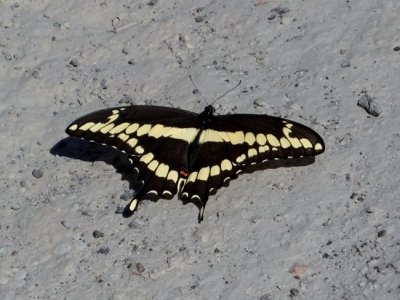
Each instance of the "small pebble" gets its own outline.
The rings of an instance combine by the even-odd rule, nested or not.
[[[139,262],[135,264],[136,268],[136,269],[139,274],[142,274],[145,270],[144,266]]]
[[[150,6],[155,6],[153,5],[157,4],[158,0],[151,0],[147,2],[147,5]]]
[[[281,17],[285,14],[289,12],[289,9],[285,7],[277,7],[275,8],[270,10],[271,14],[268,18],[268,20],[272,20],[276,18],[277,16]]]
[[[78,67],[80,64],[77,58],[72,58],[69,63],[70,65],[74,67]]]
[[[32,71],[31,75],[32,77],[37,78],[39,77],[39,71],[36,69]]]
[[[116,211],[115,209],[115,214],[122,214],[124,212],[125,208],[126,207],[121,206],[117,206]]]
[[[329,218],[324,222],[321,224],[324,226],[326,226],[330,224],[331,223],[331,219]]]
[[[386,234],[386,230],[380,230],[377,235],[379,238],[385,236]]]
[[[254,105],[254,106],[258,107],[262,107],[266,106],[266,105],[265,101],[260,98],[256,98],[258,99],[255,99],[253,103]]]
[[[362,202],[365,200],[365,195],[361,195],[357,197],[357,201]]]
[[[196,22],[202,22],[204,19],[204,17],[202,16],[196,16],[195,19]]]
[[[373,208],[369,207],[367,207],[365,211],[370,214],[373,213],[374,213],[374,212]]]
[[[128,104],[133,102],[133,100],[130,96],[124,95],[118,102],[121,104]]]
[[[269,294],[265,294],[263,295],[258,299],[261,300],[271,300],[274,298]]]
[[[11,208],[13,210],[19,210],[21,208],[21,204],[17,203],[16,203],[12,205]]]
[[[395,46],[393,50],[396,51],[400,51],[400,46],[396,46],[396,48]]]
[[[293,289],[290,289],[290,292],[291,296],[297,296],[299,294],[299,290],[295,288],[291,288]]]
[[[351,64],[349,60],[344,60],[343,62],[342,60],[341,67],[343,68],[347,68],[351,66]]]
[[[144,220],[140,218],[137,218],[135,219],[131,222],[130,222],[128,226],[133,229],[140,230],[144,228],[148,225],[148,224],[149,223]]]
[[[108,254],[110,250],[109,247],[101,247],[97,252],[101,254],[105,254],[106,255]]]
[[[8,61],[11,61],[13,58],[12,54],[11,54],[8,52],[2,51],[2,54],[4,58]]]
[[[357,105],[365,109],[368,113],[369,114],[376,117],[380,115],[381,113],[381,109],[379,105],[375,100],[375,98],[373,98],[366,94],[365,94],[358,100]]]
[[[400,272],[400,255],[399,258],[398,258],[394,260],[390,263],[390,266],[396,270],[396,272]]]
[[[60,221],[61,225],[63,225],[66,229],[70,229],[70,226],[69,226],[67,221],[66,220],[62,220]]]
[[[338,139],[338,140],[340,144],[340,145],[345,146],[349,145],[351,143],[352,139],[352,137],[350,133],[346,133],[346,134]]]
[[[100,84],[102,89],[107,89],[108,88],[107,84],[107,80],[106,79],[102,79]]]
[[[298,276],[302,275],[307,272],[307,271],[309,268],[308,266],[304,264],[300,264],[296,263],[289,269],[289,273],[294,274],[292,275]]]
[[[98,230],[94,230],[93,233],[93,237],[96,238],[104,237],[104,233]]]
[[[273,221],[280,222],[282,221],[282,218],[279,214],[277,215],[273,218],[275,220]]]
[[[32,174],[35,178],[39,179],[40,178],[44,176],[42,175],[44,175],[42,170],[38,169],[34,169],[32,172]]]
[[[127,47],[125,47],[122,49],[122,53],[125,54],[129,54],[129,51]]]
[[[287,13],[290,11],[289,8],[285,7],[278,6],[280,7],[277,7],[273,9],[271,9],[271,12],[274,13],[278,14],[279,16],[283,16],[282,15]]]
[[[125,201],[129,201],[128,200],[132,199],[132,198],[135,194],[136,193],[132,190],[127,190],[120,196],[120,200],[121,199]]]
[[[0,255],[4,255],[7,254],[8,250],[6,246],[4,246],[0,245]]]
[[[131,65],[135,65],[135,63],[133,59],[129,59],[131,60],[128,60],[128,64]]]
[[[366,283],[367,282],[363,280],[359,282],[358,285],[360,287],[365,287]]]
[[[331,257],[330,256],[328,253],[324,253],[322,257],[326,259]]]

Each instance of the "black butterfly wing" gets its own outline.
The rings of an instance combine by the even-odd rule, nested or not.
[[[197,114],[188,111],[172,108],[156,106],[128,106],[105,109],[93,112],[77,119],[67,127],[66,132],[70,135],[101,143],[106,143],[130,154],[137,155],[141,154],[132,146],[126,144],[126,135],[130,136],[132,134],[138,136],[146,135],[152,128],[147,125],[155,126],[156,124],[169,126],[178,124],[180,128],[185,128],[185,126],[194,126],[191,121]],[[155,133],[155,128],[150,135]],[[123,141],[120,144],[119,140]]]
[[[167,197],[171,197],[176,194],[181,176],[180,171],[188,168],[188,157],[189,145],[195,138],[200,130],[195,125],[196,114],[186,111],[167,107],[147,106],[129,106],[102,110],[83,116],[72,123],[65,131],[70,135],[114,147],[130,155],[133,164],[138,172],[138,179],[143,182],[143,187],[131,202],[126,211],[127,215],[135,210],[138,202],[143,196],[152,195]]]
[[[306,126],[296,122],[282,118],[265,115],[238,114],[236,115],[229,115],[217,116],[212,129],[223,132],[229,129],[235,132],[239,132],[236,142],[245,147],[248,151],[247,155],[246,164],[262,161],[266,159],[273,159],[297,157],[308,156],[314,156],[324,152],[325,147],[324,142],[320,135],[310,128]],[[257,155],[253,150],[257,150]]]
[[[323,152],[325,148],[322,138],[313,130],[301,124],[285,119],[264,115],[235,114],[229,115],[215,116],[210,123],[209,128],[202,131],[200,136],[196,156],[191,158],[189,164],[191,173],[181,194],[191,200],[200,200],[203,206],[199,216],[201,218],[209,193],[221,187],[227,181],[235,178],[245,166],[275,159],[318,155]]]
[[[207,107],[201,115],[186,111],[167,107],[147,106],[130,106],[101,110],[75,120],[66,130],[68,134],[95,142],[112,146],[128,154],[138,172],[138,179],[142,181],[143,187],[127,207],[126,213],[130,214],[136,209],[138,201],[148,194],[171,198],[180,189],[182,196],[192,200],[199,200],[201,204],[200,221],[210,192],[219,188],[228,180],[236,178],[238,173],[247,165],[273,159],[316,155],[322,153],[325,147],[322,138],[312,129],[295,122],[265,115],[249,115],[243,114],[214,116],[212,107]]]

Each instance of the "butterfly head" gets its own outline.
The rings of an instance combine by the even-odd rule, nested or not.
[[[209,106],[206,106],[203,112],[199,114],[199,119],[201,123],[202,128],[207,128],[208,124],[212,121],[213,117],[214,117],[215,109],[212,105],[207,105]]]

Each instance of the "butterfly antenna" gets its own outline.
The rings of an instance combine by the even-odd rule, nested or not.
[[[222,95],[215,99],[211,104],[212,105],[218,100],[222,98],[226,95],[233,91],[234,90],[241,84],[241,79],[235,86],[226,92]]]
[[[209,105],[207,101],[203,96],[200,91],[197,87],[193,80],[191,75],[189,75],[190,80],[192,84],[195,88],[197,92],[201,97],[207,105]]]

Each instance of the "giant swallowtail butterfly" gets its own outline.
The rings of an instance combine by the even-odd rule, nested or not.
[[[134,168],[138,173],[138,178],[142,183],[142,187],[126,207],[124,214],[128,216],[136,210],[140,201],[147,196],[154,195],[163,198],[170,198],[177,193],[184,199],[200,203],[199,222],[203,219],[204,210],[210,194],[218,189],[227,181],[235,178],[246,166],[270,160],[317,155],[324,152],[324,143],[321,137],[313,130],[301,124],[281,118],[265,115],[242,114],[216,115],[214,107],[209,105],[199,114],[179,109],[159,106],[131,106],[106,109],[91,113],[74,121],[66,130],[69,135],[115,147],[128,155]]]

